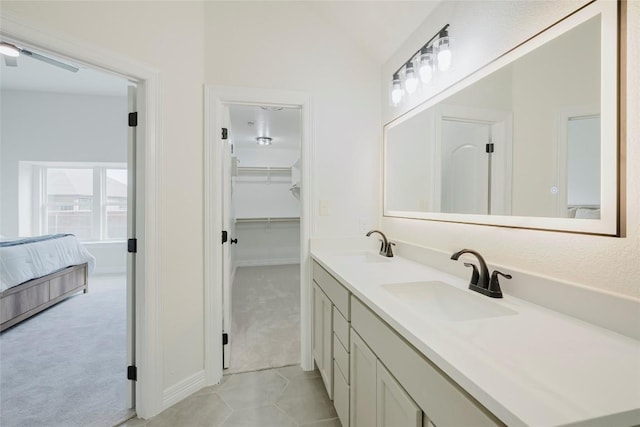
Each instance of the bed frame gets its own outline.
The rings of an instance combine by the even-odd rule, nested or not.
[[[81,290],[85,293],[89,292],[87,277],[88,267],[85,263],[68,267],[45,276],[28,281],[6,290],[0,294],[0,331],[3,331],[60,302]]]

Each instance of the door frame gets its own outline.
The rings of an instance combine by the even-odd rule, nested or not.
[[[574,118],[594,116],[601,116],[600,106],[597,104],[582,105],[568,106],[561,108],[556,117],[557,122],[556,149],[556,185],[557,191],[555,203],[556,203],[556,215],[562,218],[566,217],[568,206],[567,195],[567,165],[568,159],[567,155],[568,145],[568,124],[570,120]],[[601,142],[601,152],[602,150],[602,140]]]
[[[204,122],[205,126],[204,163],[204,296],[205,370],[207,385],[213,385],[220,381],[223,373],[222,360],[222,321],[223,317],[222,294],[222,247],[220,240],[222,229],[222,142],[221,135],[223,104],[293,106],[301,108],[302,129],[301,150],[301,209],[300,226],[301,334],[301,365],[304,370],[313,370],[311,319],[312,312],[311,297],[310,239],[312,232],[312,196],[314,189],[314,184],[312,167],[314,154],[312,100],[310,96],[301,92],[297,92],[222,86],[204,85]]]
[[[136,224],[138,244],[138,252],[136,257],[135,322],[135,351],[137,362],[137,379],[135,398],[137,416],[148,419],[162,411],[162,377],[163,371],[161,338],[160,293],[162,277],[160,273],[160,244],[161,216],[160,208],[162,151],[161,146],[161,73],[157,70],[142,64],[137,61],[88,44],[84,40],[27,23],[13,13],[4,11],[0,17],[0,34],[4,41],[12,42],[24,47],[47,52],[64,59],[128,79],[136,84],[139,125],[137,129],[138,159],[136,174],[137,193],[136,208]],[[122,376],[126,376],[126,366],[123,366]]]

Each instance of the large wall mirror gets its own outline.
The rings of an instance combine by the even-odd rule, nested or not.
[[[598,1],[587,6],[411,111],[387,124],[384,129],[384,215],[389,216],[613,235],[618,233],[618,45],[618,2]]]

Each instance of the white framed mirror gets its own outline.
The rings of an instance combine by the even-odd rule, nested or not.
[[[422,104],[384,126],[384,216],[609,235],[618,235],[618,66],[618,3],[609,1],[596,1],[569,16]]]

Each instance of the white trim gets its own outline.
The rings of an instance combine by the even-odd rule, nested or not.
[[[204,370],[202,370],[173,385],[164,390],[163,394],[162,405],[163,410],[168,408],[204,387],[206,376]]]
[[[302,140],[301,149],[302,177],[300,235],[301,313],[301,365],[304,370],[313,370],[311,323],[311,273],[309,257],[309,242],[312,230],[312,195],[314,182],[312,173],[314,146],[313,142],[312,99],[304,93],[272,90],[231,87],[205,86],[204,201],[204,237],[205,241],[204,254],[204,296],[205,368],[207,384],[211,385],[219,382],[222,376],[222,344],[220,338],[222,330],[222,247],[219,243],[221,232],[222,207],[220,202],[222,185],[221,166],[222,156],[220,133],[223,104],[283,105],[302,107]]]
[[[270,259],[254,260],[236,261],[236,267],[266,266],[286,265],[299,264],[300,262],[300,258],[284,258],[280,259]]]
[[[137,199],[138,249],[136,265],[136,348],[138,375],[136,390],[136,412],[140,418],[149,418],[161,412],[162,404],[163,353],[161,344],[160,291],[162,287],[160,269],[161,242],[160,238],[161,222],[161,179],[162,151],[161,126],[161,75],[159,71],[128,58],[86,43],[81,39],[28,23],[13,13],[4,11],[0,17],[0,31],[3,41],[16,42],[23,46],[53,53],[60,57],[130,79],[138,85],[138,113],[139,117],[138,138],[141,157],[137,171],[138,195]]]

